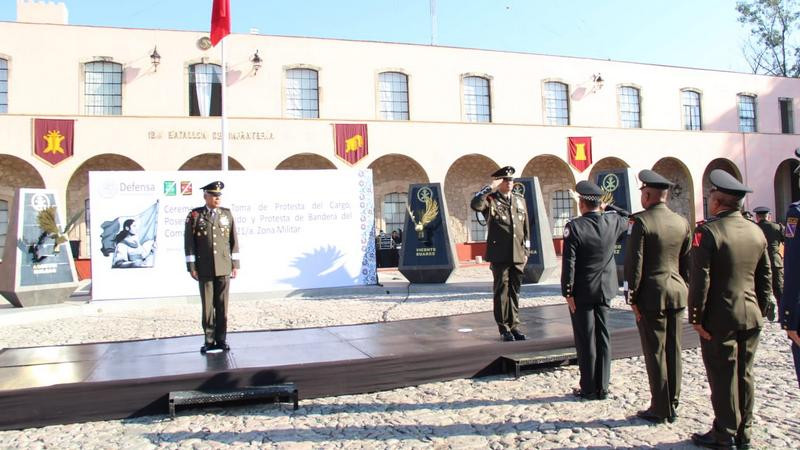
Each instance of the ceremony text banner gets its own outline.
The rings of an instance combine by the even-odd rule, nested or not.
[[[93,299],[123,299],[199,295],[198,284],[187,272],[184,250],[184,230],[187,216],[192,208],[204,206],[202,186],[217,180],[225,182],[221,206],[231,209],[238,235],[240,267],[237,278],[231,281],[231,293],[261,292],[376,284],[372,170],[286,171],[190,171],[158,172],[144,171],[90,172],[90,227]]]

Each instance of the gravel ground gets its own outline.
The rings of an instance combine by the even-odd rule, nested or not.
[[[713,416],[705,373],[698,349],[684,351],[684,378],[680,417],[675,423],[655,426],[633,417],[638,409],[646,408],[649,396],[643,360],[639,357],[613,361],[610,397],[603,401],[576,400],[568,394],[578,381],[577,367],[572,366],[530,374],[517,379],[500,376],[434,383],[376,393],[303,400],[297,412],[289,406],[263,405],[185,410],[174,421],[158,416],[0,432],[0,448],[284,448],[289,449],[322,448],[692,448],[690,433],[708,431]],[[249,300],[232,302],[229,325],[232,331],[323,326],[437,316],[490,310],[489,282],[491,275],[484,265],[459,270],[450,281],[487,281],[486,293],[398,295]],[[199,334],[199,304],[167,303],[163,306],[138,309],[109,308],[99,301],[76,317],[43,319],[0,328],[0,347],[34,346]],[[800,448],[800,393],[792,367],[787,338],[775,323],[765,326],[756,362],[757,389],[753,435],[755,448]],[[521,300],[522,307],[564,302],[556,296],[527,296]],[[403,279],[398,272],[381,272],[381,280]],[[621,299],[615,300],[614,307],[624,308]]]

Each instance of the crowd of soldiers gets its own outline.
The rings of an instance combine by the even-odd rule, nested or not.
[[[771,221],[768,207],[755,208],[757,225],[742,214],[743,198],[753,191],[724,170],[710,172],[709,219],[697,223],[693,230],[685,219],[666,206],[673,183],[651,169],[639,172],[642,211],[633,215],[609,203],[607,193],[594,183],[582,180],[576,186],[580,215],[565,225],[561,285],[571,318],[580,376],[579,386],[572,393],[585,400],[602,400],[608,397],[611,351],[607,320],[608,309],[619,288],[614,254],[618,240],[627,233],[623,285],[626,302],[631,306],[639,332],[651,394],[650,405],[636,416],[654,423],[672,422],[677,418],[681,386],[681,341],[683,317],[688,306],[688,320],[698,334],[710,389],[714,418],[711,431],[691,435],[695,445],[711,448],[750,448],[754,398],[753,363],[764,319],[775,320],[775,306],[772,296],[778,301],[780,320],[790,341],[797,377],[800,384],[800,268],[800,238],[796,237],[800,202],[790,204],[785,226]],[[503,341],[525,340],[525,335],[519,330],[518,303],[521,276],[530,247],[525,199],[511,191],[514,169],[506,166],[491,175],[495,180],[477,193],[471,203],[472,209],[483,214],[487,222],[487,256],[494,278],[494,315]],[[785,259],[780,252],[781,244],[785,244]]]

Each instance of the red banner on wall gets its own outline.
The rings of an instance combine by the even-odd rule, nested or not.
[[[34,155],[35,155],[54,166],[73,155],[74,131],[74,120],[34,119],[34,133],[33,137],[34,145]]]
[[[353,165],[368,154],[368,147],[367,124],[335,124],[334,127],[335,155],[352,165]]]
[[[570,165],[580,172],[582,172],[592,164],[591,137],[568,137],[568,160]]]

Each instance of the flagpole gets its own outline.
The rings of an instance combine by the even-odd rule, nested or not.
[[[221,59],[222,63],[221,92],[221,135],[221,171],[227,171],[228,169],[227,145],[228,143],[228,127],[226,109],[227,69],[225,49],[225,40],[224,36],[221,40]]]
[[[430,0],[430,4],[431,30],[431,45],[433,46],[437,45],[438,23],[437,24],[436,0]]]

